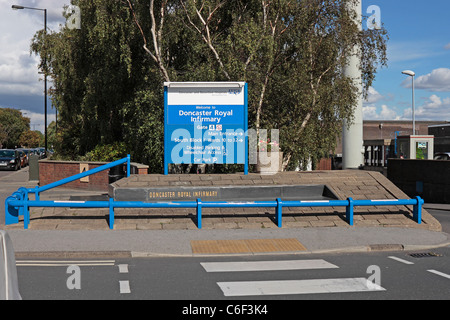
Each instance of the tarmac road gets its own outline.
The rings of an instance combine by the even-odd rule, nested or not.
[[[100,299],[123,300],[157,300],[154,305],[146,303],[145,307],[161,307],[159,300],[180,300],[167,310],[168,314],[180,315],[184,307],[200,306],[208,299],[208,305],[217,306],[217,314],[228,315],[226,309],[229,304],[245,304],[254,303],[266,305],[272,315],[278,314],[281,306],[271,301],[314,300],[421,300],[438,299],[447,300],[450,292],[450,276],[449,271],[450,247],[433,249],[437,256],[427,257],[415,257],[405,252],[346,253],[335,254],[240,256],[233,255],[224,257],[175,257],[72,260],[63,259],[17,260],[20,292],[24,300],[96,300]],[[282,303],[283,308],[296,309],[299,305]],[[366,280],[375,285],[371,288]],[[233,312],[235,307],[230,307],[228,311]],[[224,299],[228,303],[222,306]]]

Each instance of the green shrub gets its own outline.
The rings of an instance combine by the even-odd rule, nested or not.
[[[121,142],[116,142],[112,144],[102,145],[98,145],[91,151],[87,153],[84,157],[84,161],[93,161],[110,162],[118,160],[127,157],[127,149],[125,143]]]

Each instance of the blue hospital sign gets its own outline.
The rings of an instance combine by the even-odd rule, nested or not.
[[[164,84],[165,112],[165,150],[164,154],[165,166],[165,174],[168,174],[168,163],[179,164],[245,164],[246,174],[248,169],[247,144],[247,84],[242,82],[187,82],[179,83],[169,82]]]

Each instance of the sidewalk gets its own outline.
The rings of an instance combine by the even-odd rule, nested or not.
[[[254,230],[237,229],[221,230],[143,230],[138,231],[124,230],[103,231],[93,230],[89,231],[79,230],[58,231],[54,230],[9,230],[16,254],[23,256],[33,255],[43,257],[63,256],[68,257],[98,257],[102,256],[129,257],[170,256],[193,256],[197,255],[192,248],[192,241],[219,242],[255,239],[263,241],[275,239],[295,239],[304,246],[304,250],[280,250],[266,251],[258,250],[247,252],[239,251],[227,252],[233,254],[262,254],[277,253],[294,254],[340,252],[398,251],[403,250],[425,250],[450,244],[450,236],[445,233],[406,228],[359,228],[332,227],[324,228],[280,229]],[[208,254],[218,255],[224,253],[217,251]]]
[[[105,256],[128,257],[180,255],[189,256],[200,254],[221,254],[225,252],[233,254],[304,253],[395,250],[424,250],[435,247],[450,245],[450,235],[441,232],[434,226],[431,230],[415,223],[402,215],[391,212],[366,212],[362,219],[355,215],[355,226],[351,227],[335,212],[314,212],[301,216],[294,214],[283,217],[283,228],[277,228],[271,218],[272,214],[237,214],[231,215],[218,211],[204,218],[203,229],[198,230],[189,212],[160,212],[156,218],[141,211],[131,214],[124,211],[116,214],[116,230],[109,230],[107,223],[106,214],[97,209],[74,210],[69,208],[33,209],[31,218],[30,229],[23,231],[23,221],[15,226],[4,226],[4,200],[21,186],[32,187],[37,183],[28,181],[28,167],[0,179],[1,188],[0,193],[0,229],[5,229],[11,237],[16,254],[23,257],[32,255],[41,257],[60,256],[70,257]],[[58,188],[42,195],[41,199],[74,199],[103,194],[90,192]],[[292,244],[294,240],[298,246],[274,246],[274,239]],[[193,244],[210,248],[210,251],[197,251]],[[370,221],[385,221],[384,227]]]

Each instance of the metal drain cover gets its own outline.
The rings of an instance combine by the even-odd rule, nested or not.
[[[412,257],[416,258],[431,257],[441,257],[442,255],[435,253],[431,252],[428,252],[424,253],[416,253],[408,254]]]

